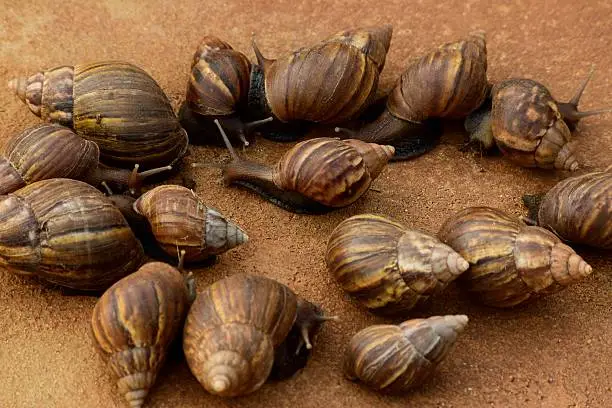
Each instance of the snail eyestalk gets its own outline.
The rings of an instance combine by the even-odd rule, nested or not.
[[[267,68],[275,61],[266,58],[263,56],[256,43],[255,36],[253,32],[251,43],[252,43],[252,47],[257,59],[258,63],[260,66],[263,72],[266,72]]]
[[[255,128],[267,123],[271,122],[275,119],[272,117],[267,117],[267,118],[250,122],[245,123],[244,125],[245,131],[250,131]]]
[[[346,128],[339,127],[335,127],[334,130],[335,133],[339,133],[347,135],[351,138],[356,138],[357,134],[357,132],[353,130]]]
[[[581,112],[578,109],[578,105],[582,96],[594,73],[594,67],[592,67],[589,74],[580,86],[573,97],[569,101],[564,103],[562,102],[558,103],[559,110],[564,120],[573,131],[577,124],[583,118],[602,114],[612,112],[612,108],[607,108]]]
[[[236,153],[231,144],[228,137],[220,123],[218,119],[215,119],[214,122],[218,128],[225,144],[233,160],[239,160],[239,158]]]
[[[139,164],[135,164],[133,169],[129,177],[128,182],[128,187],[131,195],[135,195],[140,192],[140,190],[143,180],[146,178],[172,169],[172,166],[166,166],[152,169],[141,172],[138,172],[139,168]]]
[[[110,196],[114,194],[112,190],[108,185],[106,182],[107,181],[103,181],[100,183],[102,187],[106,190],[106,193]]]

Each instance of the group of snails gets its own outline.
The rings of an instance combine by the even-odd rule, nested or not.
[[[511,79],[489,84],[484,33],[472,33],[464,40],[447,44],[411,62],[387,97],[376,92],[391,40],[391,25],[344,31],[275,60],[265,58],[253,40],[257,64],[216,36],[205,36],[193,57],[185,101],[177,116],[162,89],[145,71],[129,63],[115,61],[54,68],[8,83],[23,102],[45,122],[7,140],[0,158],[0,267],[73,289],[103,293],[95,306],[91,321],[92,339],[117,379],[117,390],[132,407],[142,407],[172,344],[182,331],[183,351],[192,373],[210,394],[238,397],[256,391],[266,380],[289,378],[307,363],[313,340],[324,321],[334,318],[272,278],[238,273],[215,282],[196,295],[193,275],[184,271],[184,263],[199,262],[245,243],[249,238],[241,228],[201,201],[191,188],[161,184],[142,193],[145,178],[179,168],[189,144],[225,144],[232,159],[222,166],[224,181],[251,189],[280,207],[298,213],[321,214],[359,200],[390,160],[403,160],[426,153],[437,145],[443,119],[463,119],[471,140],[488,149],[496,146],[506,157],[522,166],[576,171],[579,165],[569,135],[581,118],[605,111],[578,112],[577,105],[588,79],[569,103],[558,103],[544,86],[529,79]],[[519,221],[491,207],[466,208],[446,220],[437,236],[411,229],[377,214],[356,215],[339,223],[329,238],[325,259],[329,271],[342,288],[372,312],[399,319],[456,280],[486,306],[511,307],[556,292],[592,273],[592,268],[566,244],[577,243],[612,250],[612,166],[605,170],[564,179],[545,195],[524,196],[531,217]],[[380,391],[401,392],[423,383],[446,356],[469,320],[465,315],[447,315],[367,327],[351,339],[344,361],[345,376]],[[231,143],[252,144],[255,131],[278,142],[297,140],[313,125],[330,126],[331,135],[298,142],[272,167],[239,157]],[[178,259],[178,268],[163,262],[146,262],[146,256]]]

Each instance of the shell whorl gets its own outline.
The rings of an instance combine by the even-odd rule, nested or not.
[[[347,44],[355,47],[372,59],[377,66],[379,73],[383,70],[385,63],[387,53],[389,49],[393,30],[392,25],[385,25],[376,27],[366,27],[343,31],[337,33],[324,42],[338,42]]]

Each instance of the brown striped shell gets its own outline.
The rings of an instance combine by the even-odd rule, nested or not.
[[[429,378],[436,368],[454,347],[458,334],[464,330],[468,322],[467,315],[448,315],[446,316],[436,316],[425,319],[415,319],[406,321],[398,325],[372,325],[358,332],[351,340],[345,356],[344,371],[347,378],[354,381],[358,381],[378,391],[392,393],[404,392],[420,385]]]
[[[95,305],[91,320],[91,333],[96,349],[106,362],[117,380],[118,392],[132,408],[141,408],[149,392],[155,382],[160,369],[164,362],[170,345],[180,332],[191,300],[196,294],[189,294],[189,289],[193,289],[192,282],[187,282],[178,270],[167,264],[159,262],[152,262],[144,265],[136,272],[120,280],[105,292]]]
[[[579,165],[573,151],[573,146],[570,142],[571,138],[570,130],[564,121],[558,105],[544,85],[530,79],[509,79],[496,84],[492,90],[491,131],[495,141],[500,150],[511,160],[522,166],[528,167],[553,168],[569,170],[576,170]]]
[[[387,103],[387,109],[393,116],[409,122],[421,122],[429,118],[461,118],[466,116],[481,105],[487,96],[488,84],[486,76],[487,64],[487,52],[484,34],[480,33],[472,34],[465,40],[443,45],[436,50],[412,63],[402,75],[389,97]]]
[[[298,298],[288,287],[268,278],[242,274],[237,274],[215,282],[198,295],[189,312],[184,329],[183,344],[184,352],[191,371],[206,390],[213,394],[223,396],[236,396],[245,395],[259,389],[271,373],[275,357],[275,350],[280,347],[292,330],[296,325],[309,347],[308,336],[312,336],[320,324],[320,316],[316,315],[318,309],[313,305]],[[298,354],[299,349],[291,353],[293,357]]]
[[[347,44],[357,48],[374,61],[378,68],[379,74],[383,70],[390,45],[393,29],[391,25],[385,25],[374,27],[365,27],[338,32],[331,37],[324,41],[328,43],[335,42]]]
[[[328,241],[326,256],[326,262],[329,270],[341,287],[372,311],[389,314],[404,313],[427,300],[430,296],[441,291],[469,267],[468,263],[449,247],[443,244],[435,237],[423,232],[408,229],[400,224],[379,216],[367,214],[350,217],[339,224],[332,233]]]
[[[192,190],[178,185],[162,185],[150,190],[137,199],[133,206],[135,211],[146,218],[149,224],[157,242],[166,253],[174,257],[178,256],[178,251],[185,250],[185,262],[203,260],[213,255],[217,255],[247,242],[249,237],[242,229],[215,210],[206,206]]]
[[[3,217],[0,233],[0,265],[15,273],[32,274],[52,283],[81,290],[98,290],[105,289],[118,280],[137,269],[143,261],[143,250],[121,213],[108,198],[95,188],[79,181],[67,179],[51,179],[33,183],[10,194],[0,196],[0,213]]]
[[[358,48],[341,42],[332,41],[321,43],[312,47],[298,50],[285,57],[273,61],[265,59],[256,47],[254,47],[259,63],[263,70],[265,78],[265,98],[270,109],[276,118],[283,122],[296,121],[300,120],[328,124],[343,122],[357,116],[371,103],[378,85],[379,73],[376,63]]]
[[[201,42],[195,54],[188,86],[186,99],[190,109],[201,115],[212,116],[224,116],[236,113],[238,105],[246,102],[249,87],[251,63],[245,55],[232,49],[228,44],[213,36],[206,36]]]
[[[538,224],[543,227],[552,230],[563,239],[571,242],[584,244],[605,249],[612,249],[612,166],[605,171],[588,173],[580,176],[568,178],[555,185],[544,197],[540,204],[538,215]]]
[[[107,164],[131,168],[137,163],[146,168],[169,165],[177,161],[186,151],[188,142],[186,133],[181,127],[168,98],[158,84],[143,70],[129,63],[116,61],[60,67],[37,73],[26,79],[17,79],[10,82],[9,86],[26,104],[32,112],[46,121],[73,127],[77,134],[89,140],[96,142],[100,149],[102,161]]]
[[[568,246],[552,233],[540,227],[527,226],[514,220],[499,210],[487,207],[470,207],[459,212],[445,222],[438,235],[441,240],[450,246],[469,262],[470,267],[461,277],[467,288],[485,304],[497,307],[511,307],[533,299],[561,291],[567,286],[580,280],[592,272],[592,268]]]

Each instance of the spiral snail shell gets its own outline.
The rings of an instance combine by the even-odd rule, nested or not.
[[[108,198],[95,188],[83,182],[69,179],[49,179],[30,184],[9,194],[0,196],[0,214],[4,214],[0,232],[0,266],[18,274],[35,275],[51,283],[80,290],[98,291],[107,287],[137,269],[143,261],[143,250],[121,213]]]
[[[440,363],[452,350],[458,335],[465,329],[469,319],[464,315],[448,315],[446,316],[436,316],[425,319],[415,319],[406,321],[398,325],[372,325],[358,332],[351,340],[345,355],[344,366],[345,375],[349,380],[358,381],[375,390],[388,393],[404,392],[420,385],[430,377]]]
[[[470,268],[460,278],[467,288],[485,304],[497,307],[510,307],[557,292],[591,274],[592,268],[568,246],[552,233],[540,227],[527,226],[514,220],[499,210],[487,207],[471,207],[460,211],[445,222],[438,234],[440,239],[455,250],[470,264]]]
[[[326,262],[331,273],[342,288],[372,311],[387,314],[402,314],[427,300],[432,295],[441,291],[469,267],[468,263],[451,248],[443,244],[435,237],[423,232],[408,229],[400,224],[379,216],[367,214],[350,217],[340,223],[331,234],[327,245]]]
[[[530,196],[524,196],[523,200],[530,210],[530,217],[542,227],[550,230],[563,239],[572,243],[584,244],[605,249],[612,249],[612,165],[605,170],[593,172],[562,180],[544,195]]]
[[[98,186],[103,182],[107,182],[126,186],[133,192],[140,190],[143,179],[151,175],[171,169],[169,166],[138,173],[138,166],[132,171],[104,166],[99,163],[99,148],[95,143],[77,136],[72,130],[63,126],[52,124],[41,124],[36,126],[29,128],[9,139],[3,147],[0,157],[0,194],[7,194],[36,181],[54,178],[68,178],[84,181],[94,186]]]
[[[307,352],[312,346],[310,340],[316,334],[325,318],[318,307],[297,297],[288,287],[268,278],[243,274],[237,274],[215,282],[198,295],[188,314],[184,330],[183,345],[186,358],[191,371],[206,390],[213,394],[223,396],[237,396],[244,395],[258,390],[270,375],[275,361],[275,350],[282,348],[282,344],[294,329],[303,338],[297,349],[283,355],[295,358],[301,352]]]
[[[96,349],[106,362],[117,380],[118,391],[132,408],[141,408],[154,383],[166,357],[170,344],[179,334],[190,304],[195,297],[194,283],[192,276],[182,276],[178,269],[161,262],[152,262],[144,265],[137,271],[117,282],[105,292],[95,305],[91,320],[91,333]]]
[[[181,127],[168,98],[158,84],[144,71],[131,63],[116,61],[110,61],[70,66],[63,66],[36,73],[28,78],[18,78],[9,82],[9,87],[28,107],[35,114],[45,121],[72,127],[78,135],[96,143],[100,149],[100,157],[104,164],[126,168],[139,164],[145,168],[159,167],[173,164],[186,152],[188,143],[187,134]]]

